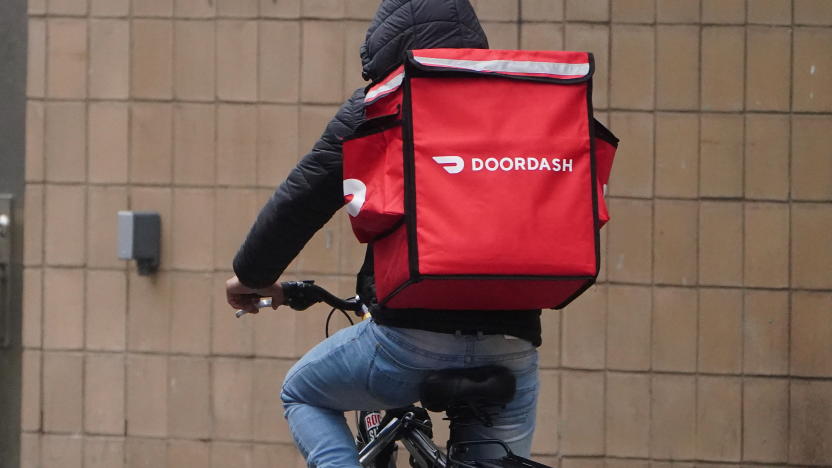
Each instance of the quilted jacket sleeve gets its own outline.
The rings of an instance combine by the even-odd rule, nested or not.
[[[342,182],[342,139],[350,135],[363,120],[363,90],[359,89],[343,104],[312,149],[291,172],[286,180],[279,186],[258,215],[245,240],[234,258],[233,265],[235,273],[244,285],[254,288],[260,288],[274,283],[313,235],[344,205]]]

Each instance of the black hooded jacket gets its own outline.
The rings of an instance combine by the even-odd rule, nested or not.
[[[240,281],[246,286],[260,288],[273,284],[313,235],[344,205],[342,182],[342,140],[351,135],[364,120],[364,88],[357,90],[340,108],[312,149],[291,172],[285,182],[281,184],[260,212],[245,241],[235,256],[233,268]],[[364,79],[376,82],[401,64],[405,50],[427,48],[488,48],[487,38],[468,0],[383,0],[368,30],[360,51]],[[521,337],[537,345],[541,344],[539,310],[516,311],[438,311],[407,309],[382,309],[374,312],[374,319],[381,324],[443,332],[476,332],[504,334]]]

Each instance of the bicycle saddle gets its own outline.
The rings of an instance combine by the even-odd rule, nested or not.
[[[485,366],[474,368],[450,369],[438,370],[427,375],[420,385],[420,399],[424,408],[436,412],[445,411],[450,407],[464,405],[487,406],[502,406],[512,400],[514,396],[516,383],[514,375],[507,368],[498,366]]]

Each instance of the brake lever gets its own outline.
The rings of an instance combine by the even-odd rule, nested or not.
[[[272,308],[272,297],[265,297],[260,299],[257,305],[258,309],[268,308]],[[235,316],[239,318],[248,313],[248,311],[240,309],[236,311]]]

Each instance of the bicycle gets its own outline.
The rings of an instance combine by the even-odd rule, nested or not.
[[[470,441],[454,441],[455,428],[472,424],[492,425],[493,410],[498,410],[514,398],[515,378],[507,368],[496,366],[486,366],[474,368],[437,370],[427,375],[419,389],[421,407],[413,405],[385,411],[383,417],[380,411],[357,411],[357,428],[356,443],[359,450],[359,463],[365,468],[396,468],[397,442],[401,442],[408,452],[410,465],[415,468],[544,468],[550,467],[514,454],[504,441],[493,439]],[[357,296],[349,299],[340,299],[311,281],[282,282],[284,304],[300,312],[321,301],[333,307],[327,320],[326,330],[328,335],[329,322],[334,312],[338,309],[353,323],[346,311],[350,311],[363,319],[369,318],[370,312]],[[445,453],[433,442],[432,424],[428,411],[446,412],[450,425],[450,438]],[[501,458],[467,459],[466,455],[472,447],[485,445],[499,446],[506,452]],[[261,298],[257,308],[272,307],[272,298]],[[247,312],[239,309],[235,315],[239,318]]]

